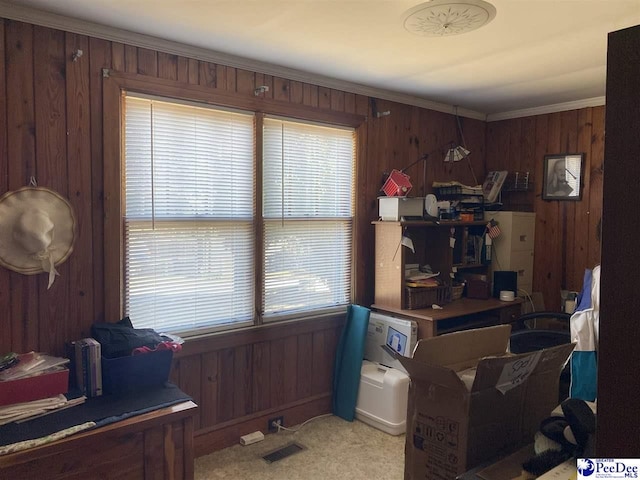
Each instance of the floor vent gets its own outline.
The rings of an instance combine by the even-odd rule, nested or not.
[[[271,452],[267,454],[262,457],[267,463],[273,463],[287,457],[306,449],[307,448],[302,445],[296,442],[292,442]]]

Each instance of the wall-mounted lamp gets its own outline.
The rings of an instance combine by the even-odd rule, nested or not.
[[[452,143],[450,148],[448,149],[444,158],[444,162],[456,162],[460,161],[465,158],[466,158],[470,155],[470,151],[459,145],[454,147]]]
[[[462,126],[458,112],[458,108],[456,105],[454,114],[458,131],[462,144],[455,147],[452,141],[451,146],[447,152],[444,159],[445,162],[457,162],[466,158],[468,163],[469,168],[474,181],[474,186],[478,184],[477,178],[475,174],[471,163],[470,156],[471,152],[466,147]]]
[[[83,56],[83,50],[79,49],[77,49],[72,55],[72,61],[75,62],[80,58]]]
[[[255,96],[259,96],[261,94],[269,91],[269,86],[263,85],[261,86],[259,86],[254,89],[254,94]]]

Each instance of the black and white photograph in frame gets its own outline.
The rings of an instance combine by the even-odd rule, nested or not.
[[[544,170],[542,196],[543,200],[580,200],[582,195],[582,173],[584,157],[584,153],[578,153],[574,154],[562,154],[546,155],[544,158]]]

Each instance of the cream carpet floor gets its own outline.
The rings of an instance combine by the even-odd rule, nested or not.
[[[357,420],[349,422],[333,415],[315,419],[305,424],[295,433],[286,431],[265,435],[265,440],[248,446],[236,445],[196,459],[195,464],[195,480],[219,479],[238,480],[342,480],[399,480],[403,479],[404,459],[404,435],[392,436]],[[293,441],[303,445],[306,449],[269,465],[262,456]]]

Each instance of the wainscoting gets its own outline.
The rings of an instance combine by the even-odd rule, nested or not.
[[[276,325],[266,325],[189,341],[174,361],[170,379],[191,395],[200,407],[194,420],[195,440],[195,455],[199,456],[238,443],[240,436],[259,430],[266,433],[269,419],[275,416],[284,416],[284,426],[297,424],[313,416],[330,412],[333,369],[336,346],[347,315],[343,314],[329,317]]]

